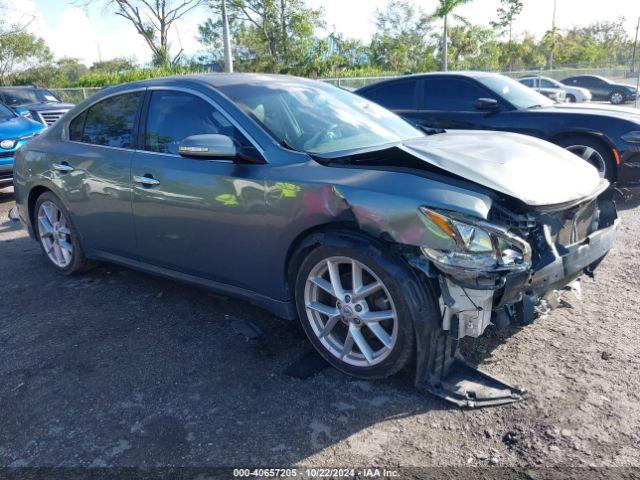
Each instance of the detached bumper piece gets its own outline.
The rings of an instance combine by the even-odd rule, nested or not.
[[[475,408],[502,405],[522,400],[527,398],[527,392],[518,388],[511,386],[504,382],[479,370],[465,361],[459,351],[458,340],[450,336],[444,330],[438,329],[425,328],[421,333],[418,343],[419,347],[417,356],[416,375],[415,384],[417,388],[428,392],[460,407]]]

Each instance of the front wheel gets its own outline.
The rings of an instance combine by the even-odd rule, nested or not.
[[[348,237],[334,245],[321,245],[309,252],[299,268],[296,281],[296,303],[302,325],[310,341],[321,355],[336,368],[355,377],[368,379],[388,377],[402,369],[413,356],[415,339],[413,322],[415,303],[407,301],[407,282],[414,282],[413,288],[419,288],[410,271],[381,247],[370,243],[363,246],[359,241],[351,242]]]
[[[615,162],[611,150],[603,144],[596,140],[585,136],[577,136],[573,137],[568,137],[560,140],[556,143],[562,147],[580,157],[596,168],[601,178],[605,178],[611,182],[615,179]]]
[[[615,91],[610,94],[610,95],[609,99],[611,104],[618,105],[623,104],[626,100],[626,96],[623,92],[619,91]]]

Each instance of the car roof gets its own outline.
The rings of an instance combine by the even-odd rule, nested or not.
[[[571,79],[588,78],[595,78],[607,81],[610,81],[606,78],[598,75],[584,74],[580,74],[582,75],[576,75],[568,77],[567,78],[567,79]]]
[[[542,79],[555,80],[551,78],[546,76],[540,75],[531,75],[527,76],[519,77],[518,80],[529,79],[541,78]]]
[[[356,90],[356,92],[360,91],[364,91],[374,87],[376,88],[382,85],[410,79],[416,79],[440,76],[457,76],[475,79],[496,76],[503,76],[498,73],[478,71],[446,71],[444,72],[432,72],[409,74],[391,78],[367,85]]]
[[[216,87],[244,84],[257,84],[266,82],[273,83],[288,83],[297,82],[302,83],[314,81],[305,78],[276,74],[246,73],[207,73],[205,74],[193,74],[151,78],[133,83],[141,85],[152,85],[169,81],[194,81]]]

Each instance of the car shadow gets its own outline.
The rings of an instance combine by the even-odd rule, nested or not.
[[[14,194],[13,187],[6,187],[4,188],[0,187],[0,204],[15,200],[14,199]]]
[[[10,292],[0,324],[5,340],[0,351],[0,393],[7,415],[0,436],[0,443],[8,448],[0,452],[0,465],[6,464],[8,451],[16,452],[31,465],[58,464],[65,458],[73,465],[123,466],[198,465],[294,464],[384,421],[407,417],[417,417],[434,410],[452,409],[446,402],[415,390],[410,370],[387,380],[363,381],[351,378],[329,367],[304,380],[284,373],[307,353],[310,345],[298,323],[279,319],[249,303],[111,265],[102,265],[85,275],[65,277],[53,271],[35,243],[26,237],[0,242],[0,252],[6,260],[0,280],[0,289]],[[41,431],[37,456],[28,456],[35,431]]]

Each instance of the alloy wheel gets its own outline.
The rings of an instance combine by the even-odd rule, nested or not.
[[[347,364],[359,367],[365,367],[378,364],[387,358],[392,351],[398,335],[398,322],[393,300],[387,288],[376,274],[359,261],[346,257],[330,257],[321,261],[310,271],[305,284],[304,297],[307,320],[310,324],[314,333],[325,348],[334,356]]]
[[[623,103],[624,99],[624,97],[622,93],[618,92],[614,92],[611,96],[611,103],[615,104],[619,104]]]
[[[41,243],[49,259],[57,266],[61,268],[65,268],[69,266],[73,257],[73,245],[68,221],[64,212],[56,205],[50,201],[45,201],[40,205],[37,216],[38,220],[38,231]]]
[[[596,168],[601,178],[605,178],[606,174],[606,162],[602,155],[595,149],[589,146],[581,145],[574,145],[566,147],[567,150],[577,155],[585,160]]]

